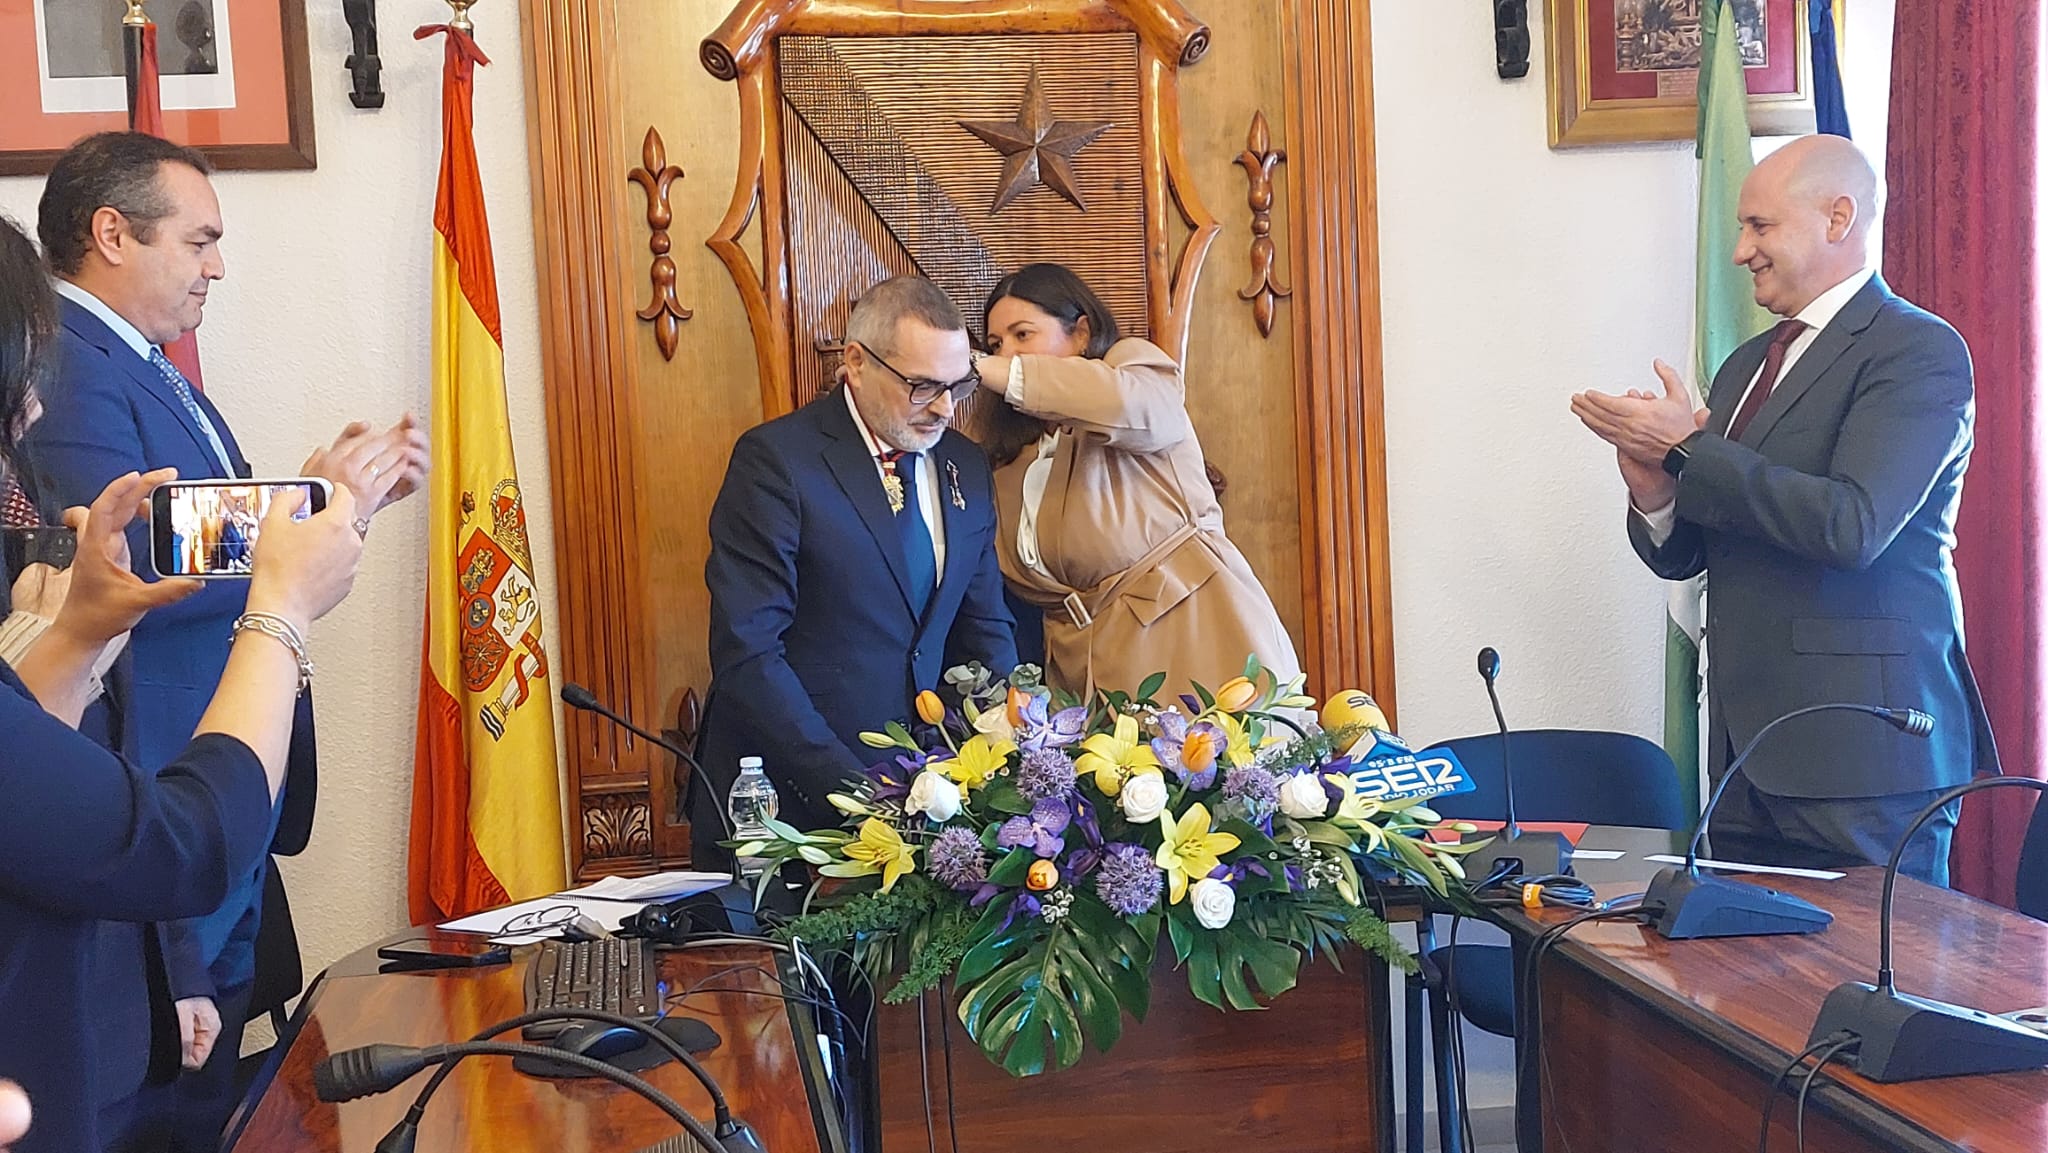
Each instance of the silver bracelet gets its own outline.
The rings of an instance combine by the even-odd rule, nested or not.
[[[238,617],[233,623],[231,636],[246,630],[261,633],[282,643],[292,652],[299,669],[299,690],[302,694],[309,686],[314,676],[314,666],[309,656],[304,638],[295,625],[279,615],[258,611],[249,611]]]

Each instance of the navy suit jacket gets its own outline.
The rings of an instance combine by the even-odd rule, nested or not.
[[[60,300],[61,326],[56,377],[42,389],[44,413],[26,437],[39,499],[47,506],[90,505],[110,481],[128,472],[174,467],[183,479],[225,478],[220,461],[206,435],[158,372],[92,312],[67,298]],[[133,630],[122,668],[107,690],[120,720],[122,751],[146,769],[166,765],[187,745],[218,684],[229,654],[231,625],[246,604],[246,581],[217,579],[184,601],[152,612]],[[264,868],[257,864],[214,915],[165,928],[164,957],[173,997],[215,996],[219,985],[248,979]],[[310,697],[301,696],[278,836],[281,851],[297,851],[309,833],[317,775],[312,755]],[[249,466],[224,417],[201,392],[194,395],[223,442],[236,476],[250,476]],[[129,544],[134,571],[153,580],[146,517],[129,526]],[[229,938],[240,944],[223,953]]]
[[[912,716],[916,691],[939,686],[944,668],[975,659],[1004,676],[1016,665],[1013,630],[993,545],[997,519],[990,468],[980,448],[950,429],[922,462],[938,478],[946,546],[946,566],[923,614],[912,613],[903,553],[877,467],[843,397],[833,391],[795,412],[754,428],[738,439],[711,517],[706,579],[711,598],[710,655],[713,676],[698,752],[708,787],[692,789],[693,857],[700,862],[728,859],[713,843],[724,836],[723,803],[742,756],[759,755],[781,796],[784,819],[816,827],[837,825],[826,795],[881,756],[857,735]]]
[[[94,989],[97,936],[108,922],[194,916],[218,905],[259,859],[269,831],[270,807],[261,764],[251,750],[233,738],[211,735],[197,739],[158,773],[125,762],[44,712],[4,662],[0,662],[0,804],[0,1077],[21,1082],[33,1100],[34,1124],[26,1140],[12,1146],[16,1153],[73,1153],[104,1148],[95,1124],[101,1104],[135,1087],[104,1085],[103,1032],[92,1025],[96,1018],[132,1007],[107,1005]],[[126,960],[138,973],[144,960],[138,951]]]

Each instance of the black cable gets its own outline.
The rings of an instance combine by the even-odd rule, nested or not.
[[[1814,1043],[1794,1056],[1779,1072],[1773,1081],[1763,1106],[1758,1145],[1758,1153],[1768,1153],[1769,1127],[1776,1099],[1794,1072],[1805,1060],[1817,1052],[1843,1039],[1847,1034],[1835,1034]]]
[[[1458,1117],[1465,1153],[1476,1153],[1475,1138],[1471,1128],[1471,1116],[1467,1091],[1468,1077],[1464,1041],[1462,1013],[1459,1005],[1455,975],[1457,952],[1457,938],[1462,916],[1454,913],[1451,918],[1444,971],[1444,982],[1449,1009],[1448,1042],[1453,1062],[1454,1084],[1452,1102]]]
[[[668,1096],[646,1081],[604,1062],[580,1055],[529,1045],[483,1041],[433,1046],[420,1051],[445,1069],[461,1059],[471,1055],[516,1057],[538,1055],[612,1081],[643,1097],[677,1122],[711,1153],[721,1153],[725,1148],[709,1129]],[[384,1140],[389,1141],[402,1130],[418,1124],[408,1116]],[[408,1140],[403,1147],[411,1147]]]
[[[732,1116],[729,1105],[716,1081],[678,1040],[637,1019],[604,1011],[564,1007],[532,1011],[488,1026],[469,1039],[471,1043],[482,1043],[504,1033],[538,1022],[560,1020],[586,1020],[635,1029],[664,1049],[688,1069],[707,1091],[713,1102],[715,1130],[723,1134],[732,1130]],[[417,1126],[422,1119],[427,1104],[461,1059],[459,1055],[440,1064],[416,1097],[400,1126]],[[540,1049],[553,1057],[557,1051]]]
[[[1517,1011],[1524,1018],[1518,1031],[1523,1039],[1517,1057],[1517,1085],[1527,1082],[1530,1070],[1526,1066],[1531,1050],[1536,1053],[1539,1112],[1547,1101],[1554,1105],[1549,1076],[1547,1045],[1542,1044],[1540,990],[1537,979],[1543,954],[1579,926],[1593,921],[1626,919],[1644,916],[1648,912],[1638,905],[1593,909],[1549,927],[1530,944],[1515,984]],[[1567,1153],[1572,1148],[1561,1121],[1557,1129]]]
[[[1795,1116],[1795,1135],[1799,1153],[1804,1153],[1804,1119],[1808,1095],[1817,1076],[1839,1053],[1860,1045],[1860,1037],[1846,1036],[1821,1052],[1803,1080],[1796,1099]]]
[[[957,1119],[952,1054],[950,1039],[950,1022],[943,1015],[939,1024],[942,1040],[949,1131],[952,1153],[959,1153]],[[946,985],[942,982],[940,989],[940,1001],[942,1005],[949,1003]]]

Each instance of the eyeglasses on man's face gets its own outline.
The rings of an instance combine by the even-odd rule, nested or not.
[[[965,400],[980,386],[980,376],[975,371],[953,382],[941,382],[925,377],[908,375],[895,367],[871,348],[855,342],[867,358],[871,359],[908,387],[910,404],[920,407],[931,404],[942,394],[950,393],[956,404]]]

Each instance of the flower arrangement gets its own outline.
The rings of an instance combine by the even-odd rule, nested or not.
[[[863,737],[888,756],[831,803],[846,817],[844,829],[806,830],[770,821],[771,838],[735,845],[738,855],[767,861],[763,884],[785,863],[802,860],[818,873],[801,915],[785,931],[815,946],[844,948],[875,982],[901,971],[885,999],[904,1002],[950,978],[960,1021],[988,1058],[1020,1077],[1074,1064],[1087,1040],[1106,1052],[1120,1036],[1124,1012],[1142,1021],[1162,932],[1195,997],[1218,1008],[1255,1009],[1294,986],[1301,962],[1355,943],[1407,970],[1414,964],[1362,898],[1375,868],[1445,891],[1470,847],[1432,842],[1421,834],[1439,821],[1421,802],[1367,800],[1350,776],[1353,758],[1389,739],[1384,718],[1364,693],[1339,694],[1316,721],[1299,677],[1284,683],[1252,659],[1238,679],[1161,704],[1162,673],[1130,692],[1101,691],[1086,705],[1054,696],[1028,664],[999,680],[977,665],[947,671],[951,707],[929,690],[916,698],[917,719]]]

